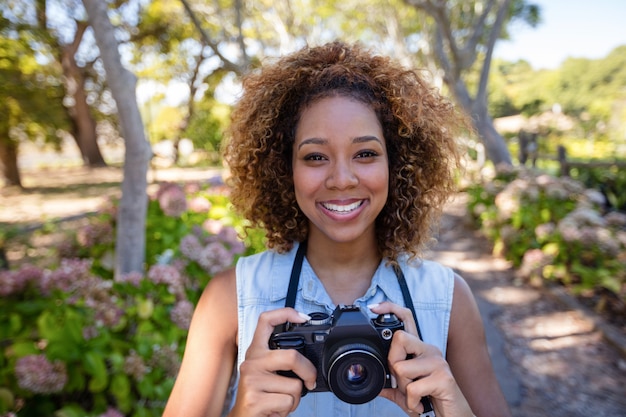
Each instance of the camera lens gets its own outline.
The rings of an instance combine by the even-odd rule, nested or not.
[[[382,360],[373,347],[359,343],[343,345],[335,351],[330,360],[327,372],[328,388],[342,401],[353,404],[361,404],[371,401],[378,395],[385,385],[386,375]]]
[[[348,383],[352,384],[357,385],[363,382],[367,377],[367,371],[365,367],[359,363],[355,363],[357,364],[350,365],[346,372],[345,378]]]

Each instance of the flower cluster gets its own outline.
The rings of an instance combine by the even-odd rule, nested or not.
[[[77,231],[76,239],[78,244],[83,247],[94,246],[100,244],[109,244],[113,242],[114,235],[111,223],[104,221],[94,221],[96,222],[91,222]]]
[[[220,222],[209,219],[203,223],[203,228],[194,227],[191,233],[182,238],[180,244],[180,250],[183,256],[192,261],[196,262],[207,272],[212,275],[223,270],[233,263],[235,256],[242,253],[245,248],[242,242],[238,239],[236,231],[231,227],[225,227]]]
[[[114,273],[115,251],[114,244],[117,204],[111,201],[104,211],[85,219],[88,223],[57,246],[57,258],[49,263],[54,268],[42,269],[27,265],[12,271],[0,271],[0,298],[10,317],[0,321],[0,333],[6,335],[0,361],[9,365],[6,389],[15,400],[7,408],[0,400],[0,415],[8,417],[18,412],[32,416],[25,409],[35,402],[38,410],[54,410],[46,414],[63,413],[58,408],[81,396],[78,414],[102,417],[119,417],[123,415],[159,416],[181,364],[181,356],[195,306],[202,289],[215,273],[232,265],[238,255],[247,250],[236,231],[244,226],[243,220],[230,211],[227,193],[210,188],[209,194],[202,184],[163,184],[149,203],[146,224],[146,270],[121,274]],[[263,248],[262,231],[253,231],[247,237],[247,244],[257,250]]]
[[[164,214],[173,217],[180,217],[187,209],[187,199],[185,191],[180,185],[173,183],[162,183],[155,196]]]
[[[164,284],[168,286],[168,291],[178,297],[184,297],[185,289],[185,278],[176,267],[172,265],[157,264],[151,266],[148,272],[148,277],[154,284]]]
[[[22,266],[17,270],[4,270],[0,271],[0,296],[5,297],[22,292],[30,285],[38,285],[41,280],[44,271],[40,268],[32,265],[27,264]]]
[[[149,369],[144,360],[135,350],[131,350],[128,356],[125,357],[124,362],[124,372],[128,375],[133,377],[136,381],[141,381],[144,377],[149,371]]]
[[[172,322],[182,329],[187,330],[190,324],[194,309],[194,305],[188,300],[179,300],[172,309],[170,313],[170,317]]]
[[[40,282],[40,289],[42,293],[49,295],[52,291],[57,290],[65,292],[73,292],[78,286],[83,285],[83,280],[88,279],[91,275],[91,270],[92,260],[88,259],[63,259],[59,267],[55,270],[46,270],[43,275]]]
[[[579,285],[584,289],[602,288],[610,290],[620,297],[626,296],[626,214],[615,211],[606,212],[607,197],[598,190],[585,188],[583,184],[568,177],[557,178],[544,174],[538,175],[531,171],[520,171],[506,183],[496,180],[481,186],[470,188],[470,213],[477,219],[488,236],[494,240],[494,251],[505,256],[512,261],[517,270],[517,276],[538,284],[544,279],[556,279],[569,284]]]
[[[105,413],[99,415],[98,417],[124,417],[124,414],[123,414],[118,410],[114,408],[110,407]]]
[[[47,394],[53,393],[61,391],[67,382],[68,378],[67,371],[64,363],[60,361],[50,362],[43,354],[38,355],[31,355],[25,356],[17,360],[15,367],[15,374],[20,387],[34,393]]]

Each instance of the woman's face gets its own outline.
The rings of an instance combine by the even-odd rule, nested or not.
[[[389,180],[388,157],[381,125],[374,111],[362,102],[343,96],[332,96],[315,101],[303,110],[297,127],[293,153],[293,169],[295,193],[298,205],[309,220],[309,238],[320,237],[344,244],[359,239],[375,239],[375,220],[387,201]]]

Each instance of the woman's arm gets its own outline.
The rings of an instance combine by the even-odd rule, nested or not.
[[[232,269],[213,277],[205,289],[195,309],[189,331],[181,367],[163,415],[165,417],[219,417],[222,411],[237,353],[237,337],[238,327],[235,270]]]
[[[511,413],[495,375],[487,347],[482,320],[476,303],[471,290],[463,278],[455,274],[455,283],[447,350],[447,360],[456,381],[476,416],[481,417],[510,417]]]

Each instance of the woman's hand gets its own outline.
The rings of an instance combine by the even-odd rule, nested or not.
[[[458,417],[465,416],[472,417],[472,412],[453,376],[449,366],[438,349],[434,346],[424,343],[418,338],[416,325],[409,309],[387,302],[377,305],[370,306],[371,311],[378,314],[392,313],[405,323],[405,331],[398,331],[394,335],[388,357],[390,370],[397,383],[397,388],[384,390],[380,395],[393,401],[401,407],[409,414],[423,412],[422,397],[430,396],[437,417],[453,416]]]
[[[300,401],[303,383],[310,390],[314,389],[317,374],[316,369],[311,362],[294,349],[278,350],[271,350],[267,344],[275,327],[286,322],[301,323],[307,321],[307,316],[300,314],[290,307],[276,310],[265,312],[260,315],[256,331],[250,346],[247,351],[245,360],[240,367],[240,377],[235,405],[229,416],[255,417],[268,416],[268,417],[285,416],[296,409]],[[293,371],[301,379],[278,375],[276,371]]]

